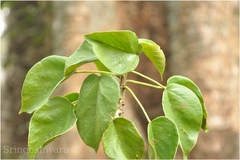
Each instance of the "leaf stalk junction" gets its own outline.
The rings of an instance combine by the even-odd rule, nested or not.
[[[131,94],[136,101],[143,112],[148,122],[152,122],[151,121],[145,109],[138,98],[136,96],[132,90],[126,85],[128,83],[132,83],[136,84],[153,88],[160,89],[165,89],[167,88],[155,80],[143,74],[136,71],[134,71],[130,72],[150,81],[155,84],[152,84],[134,80],[127,79],[127,74],[122,75],[111,72],[106,71],[94,70],[79,70],[75,71],[75,74],[80,73],[91,73],[108,74],[114,76],[118,76],[116,77],[120,78],[120,98],[119,103],[118,112],[116,116],[122,116],[123,112],[124,114],[125,99],[124,92],[126,88]]]

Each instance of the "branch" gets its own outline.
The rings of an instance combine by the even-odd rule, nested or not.
[[[118,109],[115,115],[117,117],[122,116],[124,114],[125,98],[125,88],[124,88],[127,81],[127,74],[126,74],[120,77],[120,98],[118,106]]]

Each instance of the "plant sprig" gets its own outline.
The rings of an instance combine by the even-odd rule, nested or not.
[[[112,159],[141,159],[144,155],[144,141],[133,122],[121,116],[115,116],[118,110],[123,111],[125,104],[125,90],[129,91],[140,107],[148,122],[147,135],[149,145],[148,150],[148,157],[151,159],[174,159],[179,145],[183,153],[185,159],[195,146],[201,128],[207,131],[207,114],[201,92],[197,85],[191,79],[181,76],[173,76],[168,79],[165,87],[157,81],[135,70],[140,61],[139,54],[144,53],[154,65],[162,78],[165,68],[165,56],[159,45],[150,40],[137,37],[135,33],[127,30],[121,30],[119,31],[95,32],[84,35],[85,40],[70,57],[52,55],[43,59],[32,67],[27,74],[23,84],[21,93],[22,99],[22,106],[19,113],[26,112],[32,115],[29,126],[29,132],[28,145],[30,158],[35,158],[39,150],[51,142],[56,138],[67,132],[76,124],[78,129],[79,134],[85,144],[91,147],[97,152],[101,141],[103,142],[104,150],[107,156]],[[128,82],[142,86],[163,90],[162,103],[165,116],[159,116],[152,120],[149,117],[144,107],[133,91],[127,86]],[[75,74],[84,74],[88,74],[81,86],[79,93],[72,93],[61,96],[52,96],[53,92],[67,79]],[[97,70],[79,70],[77,68],[87,63],[95,63]],[[129,73],[137,75],[149,81],[149,83],[126,78]]]

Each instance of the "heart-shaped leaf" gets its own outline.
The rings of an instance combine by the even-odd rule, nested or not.
[[[34,113],[31,119],[29,129],[28,145],[29,149],[29,154],[30,158],[34,158],[39,150],[43,147],[45,146],[57,137],[65,133],[71,129],[74,125],[76,123],[76,119],[73,106],[66,98],[62,97],[54,97],[50,99],[49,100],[49,101],[36,111]]]
[[[121,160],[126,159],[139,159],[143,157],[144,151],[144,143],[143,138],[142,138],[134,124],[130,121],[126,119],[119,117],[121,118],[116,118],[111,121],[107,129],[104,133],[102,141],[103,141],[104,150],[107,156],[112,159],[117,159]]]
[[[146,39],[139,39],[139,43],[143,46],[142,47],[144,53],[151,61],[157,69],[159,72],[161,76],[161,78],[163,74],[165,69],[166,61],[165,56],[162,50],[161,50],[159,45],[158,45],[154,42],[150,40]]]
[[[111,72],[122,75],[123,74],[133,71],[137,66],[139,62],[139,57],[138,55],[141,51],[141,45],[138,44],[138,40],[136,36],[133,32],[127,31],[113,31],[111,32],[97,32],[90,34],[85,35],[85,37],[89,43],[91,43],[93,47],[93,50],[95,54],[104,66],[106,66]]]
[[[196,144],[199,132],[201,127],[203,114],[201,104],[198,98],[194,92],[188,88],[182,85],[174,83],[170,83],[172,84],[168,84],[166,89],[163,94],[163,107],[165,115],[175,123],[178,129],[179,134],[180,138],[180,145],[183,151],[184,156],[187,157],[187,156]]]
[[[66,60],[65,69],[65,74],[66,76],[71,74],[74,71],[80,66],[86,63],[93,62],[97,60],[99,60],[98,59],[94,53],[92,47],[93,46],[86,41],[84,41],[80,47]]]
[[[182,85],[188,88],[194,92],[198,98],[201,103],[202,108],[203,112],[202,126],[200,127],[206,131],[208,131],[207,124],[207,114],[206,109],[204,103],[203,97],[201,92],[199,88],[193,81],[186,77],[180,76],[173,76],[168,79],[167,84],[170,85],[172,83],[174,83]]]
[[[90,74],[84,81],[81,88],[78,101],[78,106],[76,114],[78,119],[77,124],[78,131],[82,139],[87,145],[91,147],[97,152],[99,145],[103,133],[106,129],[111,119],[115,114],[118,106],[118,102],[120,97],[120,92],[119,85],[115,79],[111,76],[103,73],[100,77],[94,74]]]
[[[148,124],[148,138],[150,147],[149,150],[149,158],[152,159],[174,159],[177,150],[178,144],[178,133],[176,125],[170,120],[166,117],[157,117]]]
[[[39,62],[34,65],[29,71],[26,76],[25,81],[24,81],[21,93],[22,99],[22,106],[19,112],[20,113],[24,112],[31,113],[39,108],[45,103],[46,103],[48,99],[56,88],[60,85],[60,83],[64,81],[67,78],[64,78],[64,70],[65,62],[67,58],[66,57],[58,56],[53,55],[45,58]]]

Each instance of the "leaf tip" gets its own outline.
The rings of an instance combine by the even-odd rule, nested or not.
[[[18,113],[19,114],[23,113],[22,108],[21,108]]]
[[[33,159],[31,160],[35,159],[37,153],[34,153],[29,147],[29,155],[28,153],[29,159]]]
[[[209,132],[209,128],[206,127],[204,130],[205,133],[208,133]]]
[[[98,147],[94,148],[94,150],[97,154],[98,150]]]
[[[18,113],[19,114],[23,114],[21,113],[25,112],[29,114],[31,114],[35,111],[33,110],[27,110],[23,108],[21,108]]]
[[[18,113],[18,114],[22,114],[23,112],[27,112],[28,113],[26,110],[25,111],[23,107],[21,107],[21,108]]]

